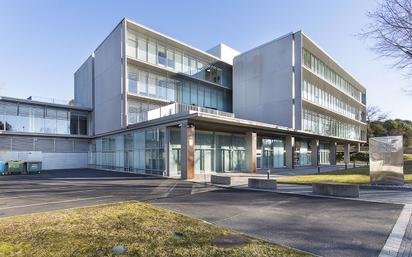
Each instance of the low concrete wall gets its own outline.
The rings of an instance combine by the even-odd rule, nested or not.
[[[348,184],[338,183],[313,183],[312,186],[312,192],[316,194],[335,196],[344,197],[351,197],[355,198],[359,197],[359,185]]]
[[[248,181],[248,187],[252,188],[263,189],[277,189],[277,181],[273,179],[263,179],[253,178],[249,178]]]
[[[231,177],[227,176],[221,176],[215,175],[211,175],[211,183],[213,184],[230,185],[231,183]]]

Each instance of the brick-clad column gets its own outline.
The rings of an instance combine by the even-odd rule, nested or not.
[[[194,178],[195,170],[194,158],[195,152],[195,127],[186,123],[180,124],[181,147],[181,179],[190,179]]]

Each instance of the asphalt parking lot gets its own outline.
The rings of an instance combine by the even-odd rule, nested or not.
[[[378,256],[400,213],[402,206],[397,204],[322,198],[316,197],[220,188],[178,180],[141,176],[130,174],[83,169],[85,170],[71,170],[49,171],[36,175],[8,176],[0,177],[0,217],[60,209],[73,208],[129,200],[137,200],[149,202],[155,205],[214,223],[218,225],[276,243],[289,246],[323,256]]]

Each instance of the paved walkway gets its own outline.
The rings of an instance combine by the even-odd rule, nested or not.
[[[406,233],[405,234],[398,253],[397,257],[411,257],[412,255],[412,219],[410,216],[408,225],[406,229]]]
[[[48,172],[31,176],[0,176],[0,217],[53,210],[72,208],[129,200],[148,201],[156,205],[173,210],[260,238],[276,243],[293,247],[324,256],[378,256],[393,228],[403,207],[400,203],[408,202],[408,195],[398,196],[404,193],[412,194],[404,191],[396,197],[393,191],[378,195],[372,191],[362,194],[365,201],[357,201],[334,198],[323,198],[312,195],[310,186],[280,184],[277,192],[262,192],[229,188],[222,188],[202,183],[191,183],[187,181],[142,176],[131,174],[92,170],[69,170]],[[399,257],[404,257],[410,255],[410,225],[403,242],[399,244]]]

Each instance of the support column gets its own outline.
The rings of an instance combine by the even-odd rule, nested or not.
[[[285,163],[286,167],[290,169],[293,168],[293,151],[294,141],[294,137],[290,136],[286,136],[285,139]]]
[[[194,163],[195,147],[195,127],[186,123],[180,124],[181,147],[181,179],[190,179],[194,178],[194,173],[195,167]]]
[[[319,163],[319,140],[315,139],[312,139],[311,142],[311,162],[312,166],[313,166],[317,167]]]
[[[350,163],[350,143],[345,143],[344,146],[344,161],[346,164]]]
[[[336,142],[332,142],[330,145],[330,164],[332,165],[336,165],[336,147],[337,143]]]
[[[170,177],[170,140],[171,129],[170,127],[166,127],[165,130],[165,136],[164,140],[165,144],[164,143],[165,160],[164,160],[165,165],[164,169],[165,167],[164,175]]]
[[[257,134],[254,132],[250,132],[246,133],[246,168],[248,172],[252,173],[256,173],[256,167],[257,169],[256,162],[257,142]]]

